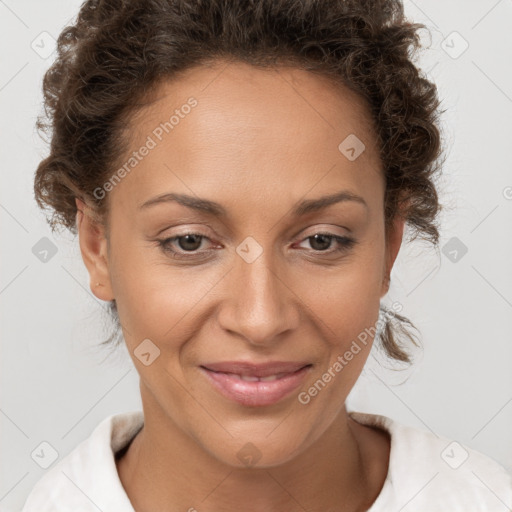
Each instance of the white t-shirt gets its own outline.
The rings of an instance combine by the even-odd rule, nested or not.
[[[385,429],[391,435],[391,446],[388,473],[382,490],[368,512],[506,512],[512,510],[512,474],[491,458],[462,444],[443,437],[437,437],[428,431],[403,425],[385,416],[351,411],[350,416],[359,423]],[[36,484],[27,499],[21,512],[135,512],[120,480],[115,463],[115,453],[125,447],[143,426],[144,420],[142,410],[108,416],[94,430],[91,435],[48,471]]]

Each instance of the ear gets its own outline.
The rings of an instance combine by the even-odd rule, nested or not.
[[[103,227],[92,218],[85,203],[79,199],[75,198],[77,209],[77,229],[79,236],[79,243],[82,257],[90,277],[90,288],[94,295],[101,300],[106,301],[110,301],[114,299],[110,278],[108,262],[107,241],[105,236]]]
[[[400,215],[396,215],[394,220],[387,235],[386,246],[386,254],[383,272],[383,280],[381,293],[381,297],[387,294],[390,285],[390,281],[389,277],[393,266],[400,249],[402,241],[405,222],[405,218]]]

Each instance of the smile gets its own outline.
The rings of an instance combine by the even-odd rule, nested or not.
[[[217,391],[223,396],[244,406],[265,406],[274,404],[288,396],[301,385],[306,376],[309,372],[312,365],[305,365],[294,371],[274,373],[261,376],[253,375],[242,372],[237,373],[217,371],[201,366],[200,369],[213,387]]]
[[[229,375],[239,379],[242,380],[250,382],[255,382],[257,381],[264,382],[272,381],[278,379],[290,374],[285,373],[281,373],[276,375],[272,375],[265,377],[260,377],[248,375],[242,375],[233,373],[223,372],[217,372],[220,373],[224,373],[227,375]]]

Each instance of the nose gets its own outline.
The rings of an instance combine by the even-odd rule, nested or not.
[[[278,336],[297,327],[299,323],[300,315],[299,307],[300,302],[286,281],[285,275],[270,260],[270,250],[266,250],[254,261],[249,263],[237,256],[234,269],[228,274],[229,280],[225,283],[226,291],[218,317],[221,327],[246,339],[250,344],[263,346],[274,344]]]

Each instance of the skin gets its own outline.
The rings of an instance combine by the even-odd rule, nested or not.
[[[404,220],[398,216],[386,238],[384,227],[384,180],[368,109],[357,95],[309,72],[293,68],[259,69],[240,62],[218,62],[189,70],[178,79],[160,84],[156,101],[132,117],[127,129],[131,150],[139,149],[154,129],[192,96],[199,102],[110,193],[109,232],[87,215],[85,204],[77,199],[80,249],[90,275],[91,289],[100,300],[116,300],[125,340],[139,376],[145,423],[123,457],[116,461],[121,481],[137,512],[158,510],[239,511],[367,510],[379,494],[387,474],[390,442],[385,431],[360,425],[346,415],[345,400],[361,372],[370,350],[373,339],[306,405],[299,403],[297,394],[311,387],[365,329],[376,325],[380,299],[388,292],[390,273],[402,241]],[[277,404],[261,407],[243,406],[224,397],[213,388],[197,367],[203,363],[229,360],[309,361],[313,365],[302,386]],[[219,202],[228,212],[222,219],[169,202],[141,210],[141,203],[166,192],[184,193]],[[318,198],[344,189],[360,195],[367,205],[348,200],[299,217],[291,217],[291,209],[300,200]],[[187,255],[187,239],[175,240],[170,246],[185,256],[176,260],[155,241],[188,233],[203,235]],[[367,148],[352,162],[337,147],[349,134],[355,134]],[[147,367],[133,353],[143,339],[151,339],[161,354]],[[356,244],[337,253],[335,238],[317,244],[309,237],[322,232],[354,238]],[[264,252],[249,264],[235,250],[250,235]],[[236,455],[250,441],[262,455],[255,465],[247,467]]]

